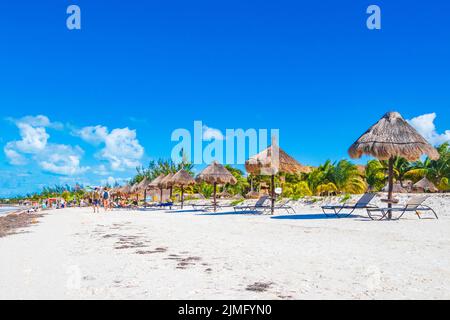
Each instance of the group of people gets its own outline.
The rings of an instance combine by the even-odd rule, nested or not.
[[[92,194],[92,204],[94,211],[94,213],[98,213],[100,212],[100,208],[103,204],[105,211],[111,210],[111,195],[107,187],[102,190],[99,188],[95,188]]]

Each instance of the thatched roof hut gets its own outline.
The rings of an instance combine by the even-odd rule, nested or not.
[[[132,192],[132,186],[127,184],[127,185],[124,186],[118,189],[118,192],[121,194],[127,195],[132,194],[133,190]]]
[[[407,193],[408,191],[407,189],[402,186],[400,182],[395,182],[393,186],[393,192],[396,193]],[[384,192],[388,192],[389,190],[389,184],[388,184],[381,190]]]
[[[148,185],[148,189],[153,189],[151,190],[159,189],[160,191],[160,200],[162,203],[163,199],[163,189],[160,184],[161,184],[161,182],[166,176],[163,174],[162,174],[156,178]]]
[[[233,198],[233,195],[226,190],[223,190],[220,194],[219,192],[219,197],[222,199],[229,199]]]
[[[182,169],[183,170],[178,171],[172,178],[171,180],[174,186],[180,186],[181,188],[181,209],[183,209],[184,205],[184,187],[186,186],[193,185],[195,184],[195,180],[187,171]]]
[[[146,177],[144,177],[144,179],[140,182],[136,184],[132,187],[132,192],[139,193],[146,190],[151,181]]]
[[[196,179],[197,182],[205,182],[209,184],[236,184],[237,182],[236,178],[221,164],[216,161],[214,161],[199,174]]]
[[[430,181],[425,177],[424,178],[420,180],[420,181],[413,185],[413,190],[417,192],[429,192],[434,193],[439,191],[437,187]]]
[[[259,192],[255,191],[251,191],[246,194],[245,198],[250,199],[258,199],[262,196],[261,195]]]
[[[273,145],[258,154],[251,157],[246,161],[245,165],[246,171],[254,175],[269,175],[276,174],[280,172],[291,174],[308,173],[311,171],[310,167],[304,166],[302,165],[280,148]]]
[[[172,178],[172,181],[174,185],[180,186],[184,186],[193,185],[196,183],[194,178],[185,170],[181,169],[183,170],[178,171]]]
[[[160,184],[163,178],[164,180],[165,176],[166,175],[162,174],[156,178],[148,184],[148,189],[156,189],[160,188]]]
[[[402,117],[398,112],[389,112],[383,116],[380,120],[361,136],[349,149],[349,155],[354,159],[359,158],[363,155],[369,155],[381,160],[388,160],[393,157],[401,157],[411,161],[416,161],[425,153],[428,157],[434,160],[439,159],[439,154],[436,149],[432,146],[406,121]]]
[[[272,146],[247,160],[245,166],[248,173],[255,175],[271,175],[271,213],[274,214],[275,198],[275,175],[279,173],[296,174],[311,172],[311,168],[302,165],[284,151],[277,145],[275,140],[273,140]]]
[[[196,181],[199,182],[205,182],[214,186],[213,199],[214,197],[213,207],[215,212],[217,208],[216,196],[217,198],[217,184],[231,184],[233,185],[237,183],[237,179],[221,164],[216,161],[214,161],[197,176]]]
[[[401,157],[411,161],[417,161],[424,153],[431,159],[439,159],[439,152],[432,146],[406,121],[402,117],[398,112],[388,112],[378,122],[367,130],[349,149],[348,153],[353,158],[359,158],[363,155],[367,155],[375,157],[381,160],[389,160],[388,189],[388,198],[386,202],[392,208],[394,187],[394,162],[396,157]],[[392,214],[389,210],[388,219],[390,219]]]
[[[173,184],[172,179],[174,175],[173,173],[170,173],[163,178],[162,178],[158,185],[162,188],[167,189],[173,186]]]

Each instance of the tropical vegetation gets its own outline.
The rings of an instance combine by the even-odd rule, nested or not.
[[[347,160],[341,160],[336,162],[328,161],[318,167],[312,168],[310,172],[296,175],[288,174],[279,174],[275,179],[276,187],[282,187],[283,196],[296,199],[307,196],[322,196],[354,194],[361,194],[368,190],[381,191],[387,183],[387,177],[388,165],[387,161],[371,160],[367,162],[366,166],[359,166]],[[437,148],[440,155],[438,161],[427,158],[414,162],[410,162],[402,158],[395,159],[394,166],[394,179],[405,187],[408,182],[415,183],[425,177],[435,184],[438,189],[443,192],[450,192],[450,148],[449,143],[445,143]],[[175,163],[170,160],[161,159],[157,161],[151,161],[147,167],[137,167],[135,176],[128,183],[132,185],[140,182],[145,178],[152,180],[162,174],[175,173],[181,169],[187,170],[194,177],[194,166],[189,162]],[[249,191],[259,191],[263,189],[267,189],[270,184],[270,177],[246,175],[241,169],[226,165],[227,168],[237,180],[237,185],[228,185],[222,186],[220,192],[226,191],[228,194],[245,196]],[[12,202],[28,199],[37,201],[48,198],[61,197],[68,201],[79,200],[86,196],[86,189],[79,185],[72,187],[67,185],[63,186],[45,187],[41,192],[27,195],[13,199]],[[207,198],[211,197],[213,190],[213,186],[204,183],[185,188],[186,195],[201,194]],[[179,188],[174,188],[174,194],[180,193]]]

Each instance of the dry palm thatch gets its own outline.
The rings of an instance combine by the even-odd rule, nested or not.
[[[312,170],[308,167],[302,165],[280,148],[274,145],[273,145],[246,161],[245,165],[246,171],[254,175],[271,175],[279,173],[279,172],[291,174],[308,173]]]
[[[250,199],[258,199],[262,196],[261,195],[259,192],[255,191],[250,191],[250,192],[246,194],[245,198]]]
[[[148,184],[148,189],[156,189],[160,188],[160,182],[166,177],[164,176],[166,175],[162,174],[156,178]]]
[[[146,177],[144,177],[144,178],[141,182],[136,184],[132,187],[132,191],[137,197],[137,201],[139,201],[139,194],[143,192],[144,192],[144,201],[146,200],[147,196],[147,188],[151,181]]]
[[[195,184],[195,180],[187,171],[182,169],[183,170],[178,171],[171,179],[173,184],[181,187],[181,209],[183,209],[184,205],[184,187],[186,186],[193,185]]]
[[[172,198],[173,194],[173,186],[172,177],[175,175],[172,173],[170,173],[162,179],[159,184],[160,188],[163,189],[169,189],[170,191],[169,195],[170,199]]]
[[[144,177],[144,179],[139,183],[134,186],[133,187],[133,192],[141,192],[146,190],[151,181],[146,177]]]
[[[193,185],[196,183],[194,178],[185,170],[181,169],[183,170],[178,171],[172,178],[172,183],[173,181],[174,185],[181,186],[186,186]]]
[[[393,191],[391,192],[398,193],[406,193],[409,191],[401,185],[400,182],[396,182],[393,186]],[[388,184],[381,190],[384,192],[388,192],[389,190],[389,184]]]
[[[196,181],[199,182],[205,182],[214,186],[213,196],[214,200],[213,204],[214,208],[215,212],[217,208],[216,196],[217,198],[217,185],[220,184],[233,184],[233,185],[237,183],[237,179],[221,164],[216,161],[214,161],[197,176]]]
[[[353,158],[360,158],[363,154],[372,156],[380,160],[388,160],[393,157],[401,157],[411,161],[416,161],[425,153],[429,158],[435,160],[439,158],[439,154],[436,149],[432,146],[406,121],[402,117],[398,112],[389,112],[357,140],[349,149],[349,155]]]
[[[199,182],[205,182],[209,184],[236,184],[237,182],[236,178],[221,164],[216,161],[214,161],[197,176],[196,181]]]
[[[220,193],[219,194],[219,198],[224,199],[229,199],[233,198],[233,195],[226,190],[225,190]]]
[[[389,209],[392,205],[394,187],[394,161],[396,157],[401,157],[411,161],[417,161],[424,153],[431,159],[439,159],[439,152],[432,146],[406,121],[402,117],[398,112],[389,112],[383,116],[380,120],[361,136],[349,149],[349,155],[353,158],[359,158],[364,154],[376,157],[380,160],[389,160],[388,199]],[[392,213],[389,210],[388,219],[391,219]]]
[[[424,178],[420,180],[420,181],[413,185],[413,190],[418,191],[425,192],[429,192],[434,193],[439,191],[437,187],[430,181],[425,177]]]
[[[154,189],[152,190],[159,189],[160,191],[160,201],[162,204],[163,198],[163,188],[161,187],[161,183],[166,176],[163,174],[162,174],[156,178],[148,185],[148,189]]]
[[[161,180],[158,185],[162,188],[167,189],[173,186],[173,184],[172,179],[174,175],[173,173],[170,173],[167,175],[162,179]]]
[[[127,185],[123,186],[123,187],[119,189],[120,194],[127,195],[129,195],[133,193],[132,190],[132,186],[130,185]]]
[[[303,166],[285,152],[276,144],[276,140],[273,140],[272,146],[247,160],[245,166],[248,173],[255,175],[271,175],[271,213],[274,214],[275,200],[276,197],[275,192],[275,175],[279,173],[295,174],[308,173],[311,171],[310,167]]]

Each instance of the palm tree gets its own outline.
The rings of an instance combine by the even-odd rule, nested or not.
[[[445,191],[450,190],[449,180],[450,178],[450,147],[449,143],[445,143],[440,146],[437,149],[441,157],[437,160],[432,160],[427,158],[423,161],[418,161],[412,164],[411,169],[407,174],[408,177],[415,181],[417,181],[425,177],[426,177],[435,184],[440,190]]]
[[[378,160],[370,160],[367,164],[365,171],[365,179],[371,190],[376,191],[380,191],[386,185],[387,181],[386,169],[384,165]]]
[[[322,165],[315,169],[307,175],[306,181],[307,181],[310,189],[314,194],[321,195],[325,194],[327,195],[339,193],[363,193],[367,188],[366,184],[356,165],[355,165],[347,160],[342,160],[336,163],[333,163],[328,160]]]
[[[244,173],[240,170],[229,165],[225,165],[225,168],[236,178],[237,182],[235,185],[228,185],[224,186],[224,189],[231,193],[233,195],[238,195],[236,194],[244,195],[248,192],[250,188],[250,184],[247,178],[245,176],[244,178]]]

